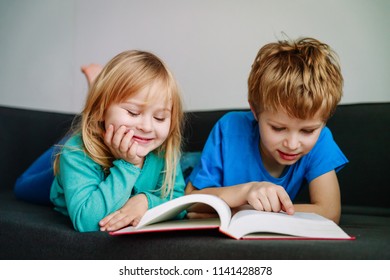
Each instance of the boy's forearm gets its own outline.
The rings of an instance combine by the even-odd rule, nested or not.
[[[300,204],[296,205],[296,211],[305,212],[313,212],[323,216],[334,221],[335,223],[339,223],[341,212],[341,207],[340,190],[336,173],[333,170],[320,176],[311,181],[309,185],[310,198],[310,202],[307,204]]]
[[[318,214],[333,221],[338,224],[340,220],[341,211],[341,207],[328,207],[322,206],[315,204],[294,204],[295,211],[298,212],[309,212]]]
[[[199,193],[206,194],[211,194],[219,197],[225,201],[231,208],[238,207],[248,203],[246,197],[250,183],[246,184],[242,184],[226,187],[211,187],[198,190],[193,186],[190,181],[187,185],[185,192],[186,195]]]

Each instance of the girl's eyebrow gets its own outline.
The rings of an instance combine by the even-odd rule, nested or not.
[[[148,103],[147,102],[133,101],[124,101],[123,104],[125,104],[127,106],[134,106],[141,109],[147,107]],[[156,109],[156,111],[161,112],[159,111],[163,112],[168,111],[166,112],[171,112],[171,109],[168,107],[161,106]]]

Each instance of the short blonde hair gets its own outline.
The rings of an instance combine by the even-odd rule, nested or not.
[[[105,129],[104,120],[106,109],[112,104],[118,103],[129,98],[133,95],[152,83],[159,82],[165,90],[161,91],[162,94],[166,94],[166,99],[172,102],[170,131],[166,140],[155,152],[160,156],[165,158],[164,180],[161,191],[163,196],[172,195],[174,185],[177,171],[176,167],[179,162],[181,148],[183,121],[183,112],[181,96],[176,81],[168,68],[163,61],[153,54],[145,51],[132,50],[120,53],[108,62],[97,77],[90,89],[85,106],[81,114],[80,119],[74,128],[74,133],[81,133],[85,152],[107,172],[112,165],[115,159],[110,150],[104,143],[104,137]],[[58,171],[58,166],[57,164],[55,170]]]
[[[293,117],[301,119],[306,119],[312,117],[318,113],[321,118],[325,121],[333,114],[342,96],[343,80],[338,60],[337,54],[327,45],[313,38],[303,38],[296,41],[281,41],[274,43],[267,44],[260,49],[254,61],[248,80],[248,100],[257,115],[266,110],[275,111],[282,109],[288,114]]]

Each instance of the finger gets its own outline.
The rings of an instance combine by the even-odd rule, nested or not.
[[[115,212],[107,216],[101,220],[99,222],[100,229],[101,231],[105,231],[107,230],[108,224],[113,217],[119,213],[118,211]]]
[[[138,142],[134,141],[132,145],[130,147],[130,149],[129,149],[127,154],[129,158],[133,160],[137,158]]]
[[[114,128],[112,124],[110,124],[107,129],[104,136],[104,140],[106,144],[106,145],[111,146],[112,139],[114,132]]]
[[[187,218],[192,219],[197,219],[210,218],[214,218],[218,217],[218,214],[214,213],[208,213],[192,212],[188,212],[187,214]]]
[[[123,216],[122,219],[118,220],[115,222],[111,224],[107,227],[107,231],[114,231],[122,228],[126,226],[131,225],[135,226],[133,223],[133,222],[135,219],[135,217],[131,216]]]
[[[120,152],[124,153],[127,152],[131,144],[131,141],[135,131],[131,130],[125,134],[122,140],[119,148]]]
[[[139,224],[140,220],[139,216],[138,218],[137,216],[132,222],[132,226],[137,226]]]
[[[265,196],[266,197],[261,197],[260,201],[263,207],[264,211],[268,212],[272,212],[273,211],[273,207],[272,207],[270,202],[269,197]]]
[[[277,191],[273,191],[273,192],[269,194],[268,199],[270,206],[271,209],[268,211],[276,212],[280,212],[282,209],[282,205]]]
[[[112,140],[112,145],[115,149],[119,149],[120,145],[121,142],[124,136],[126,129],[126,127],[125,126],[121,126],[114,134]]]
[[[120,211],[118,211],[117,210],[116,215],[115,215],[110,219],[106,225],[108,231],[113,225],[114,225],[121,221],[127,217],[129,217]]]
[[[101,220],[99,221],[99,225],[101,226],[105,226],[112,218],[115,214],[117,214],[118,211],[115,212],[107,216]]]
[[[247,202],[256,210],[260,211],[264,211],[264,208],[262,204],[260,199],[259,198],[259,194],[258,196],[255,192],[248,197],[248,198]]]
[[[292,202],[289,196],[285,190],[283,189],[282,189],[278,191],[279,202],[280,200],[282,210],[286,212],[286,213],[290,215],[294,214],[295,210]]]

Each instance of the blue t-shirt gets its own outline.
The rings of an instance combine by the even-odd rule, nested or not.
[[[191,174],[189,179],[194,186],[198,189],[210,187],[218,187],[229,186],[256,181],[267,181],[284,187],[292,200],[295,198],[300,189],[304,184],[309,183],[314,179],[332,170],[339,171],[348,161],[347,159],[333,139],[331,132],[327,127],[323,127],[317,142],[311,151],[291,166],[286,167],[282,175],[277,178],[271,176],[265,168],[262,161],[259,148],[260,138],[258,124],[251,112],[230,112],[221,118],[216,124],[212,130],[205,145],[200,161]]]

